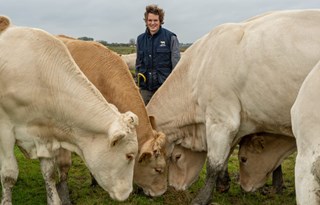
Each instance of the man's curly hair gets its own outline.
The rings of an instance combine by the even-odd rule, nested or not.
[[[160,24],[164,24],[164,15],[165,13],[162,8],[158,7],[159,6],[152,4],[154,5],[150,5],[146,6],[146,10],[144,14],[144,21],[147,22],[147,18],[149,13],[151,13],[155,15],[158,15],[159,17]]]

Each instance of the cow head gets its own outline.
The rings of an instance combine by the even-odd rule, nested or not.
[[[240,184],[243,189],[248,192],[254,191],[263,186],[266,182],[271,173],[280,165],[282,161],[296,149],[295,143],[295,139],[291,137],[262,133],[264,134],[260,134],[250,135],[245,137],[241,140],[238,154],[238,158],[240,166]]]
[[[125,200],[128,197],[132,190],[133,172],[135,162],[135,158],[138,152],[138,145],[135,127],[138,123],[138,117],[131,112],[127,112],[118,120],[113,121],[111,128],[108,130],[108,134],[103,134],[92,136],[90,139],[86,140],[82,147],[83,157],[90,171],[101,187],[107,191],[113,199],[121,201]]]
[[[192,151],[192,150],[185,148],[179,145],[175,145],[172,154],[170,158],[169,167],[169,185],[172,186],[177,190],[186,190],[197,180],[205,162],[208,153],[204,152]]]
[[[153,130],[153,137],[149,139],[141,145],[139,153],[136,161],[134,173],[134,181],[137,185],[141,187],[146,195],[155,196],[159,196],[163,194],[167,189],[167,171],[166,156],[166,152],[165,148],[166,140],[164,133]],[[154,120],[151,116],[150,120],[153,128],[155,128]]]

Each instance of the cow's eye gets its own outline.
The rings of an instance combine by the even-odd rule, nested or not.
[[[127,156],[126,157],[128,161],[132,161],[134,158],[134,154],[130,153],[125,155]]]
[[[181,154],[177,154],[175,157],[176,160],[179,160],[181,158]]]
[[[247,162],[247,158],[246,157],[242,157],[240,158],[242,163],[246,163]]]

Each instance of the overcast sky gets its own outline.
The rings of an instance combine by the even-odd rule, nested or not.
[[[305,9],[320,8],[320,0],[1,0],[0,14],[8,16],[14,25],[41,28],[53,34],[63,34],[75,37],[91,37],[95,40],[104,40],[110,43],[128,43],[130,39],[135,38],[146,29],[143,19],[143,15],[147,4],[156,4],[165,10],[165,20],[164,27],[176,33],[181,43],[191,43],[210,31],[219,24],[230,22],[239,22],[251,17],[268,11],[294,9]]]

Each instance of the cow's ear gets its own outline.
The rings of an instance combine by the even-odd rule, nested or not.
[[[257,136],[253,138],[253,141],[254,147],[256,151],[256,152],[261,153],[263,151],[265,143],[264,137],[262,136]]]
[[[158,132],[155,139],[154,138],[153,151],[154,154],[157,158],[160,155],[162,148],[166,147],[165,146],[166,141],[166,137],[164,133],[160,132]]]
[[[149,118],[151,125],[154,130],[157,130],[156,122],[155,121],[155,117],[153,116],[149,116]]]
[[[147,160],[151,158],[152,154],[151,152],[144,152],[140,154],[139,157],[138,162],[140,163]]]
[[[124,114],[124,119],[131,128],[134,128],[134,126],[137,126],[139,122],[138,117],[138,116],[133,113],[129,111],[125,113]]]
[[[119,141],[125,137],[125,133],[119,132],[121,133],[117,133],[111,137],[111,144],[110,142],[111,147],[114,147]]]

